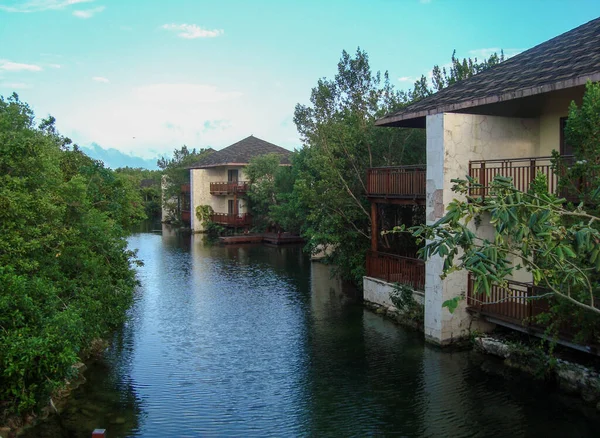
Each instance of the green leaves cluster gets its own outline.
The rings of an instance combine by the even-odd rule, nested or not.
[[[475,292],[489,294],[492,283],[506,288],[508,279],[518,270],[525,269],[532,274],[534,284],[548,290],[552,294],[588,311],[600,314],[600,307],[597,302],[600,297],[600,284],[595,278],[600,269],[598,222],[600,218],[586,212],[582,204],[570,211],[565,205],[565,200],[548,193],[544,175],[539,174],[529,193],[522,193],[515,188],[510,178],[496,176],[490,186],[490,195],[484,203],[481,199],[454,200],[449,204],[446,215],[432,226],[421,226],[413,229],[414,235],[429,242],[420,252],[424,258],[438,255],[444,258],[443,272],[444,276],[461,269],[467,269],[475,277]],[[494,230],[492,240],[481,237],[469,224],[482,217],[487,218]],[[475,180],[455,180],[454,191],[465,194],[469,189],[482,187]]]
[[[88,157],[55,131],[53,118],[48,118],[36,128],[32,110],[15,95],[7,99],[0,98],[0,372],[1,378],[0,395],[2,414],[24,412],[46,403],[51,392],[62,385],[72,372],[72,366],[90,345],[92,340],[105,335],[125,318],[125,312],[131,303],[136,278],[131,265],[135,260],[134,254],[127,250],[125,238],[129,226],[145,217],[139,192],[128,178],[103,167],[102,163]]]

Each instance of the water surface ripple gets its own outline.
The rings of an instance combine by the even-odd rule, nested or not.
[[[424,344],[419,334],[403,329],[370,312],[340,292],[338,281],[330,278],[327,266],[309,261],[297,247],[274,247],[258,246],[228,247],[204,245],[200,236],[181,236],[165,228],[162,233],[140,233],[130,237],[130,246],[137,249],[145,265],[139,269],[140,288],[128,324],[118,333],[103,362],[93,365],[88,374],[88,383],[76,391],[61,419],[30,431],[30,436],[91,436],[90,430],[98,426],[108,429],[108,436],[181,437],[216,436],[364,436],[384,435],[433,437],[439,436],[460,437],[597,436],[600,420],[593,410],[582,409],[574,399],[560,395],[513,375],[507,380],[499,363],[470,352],[442,352]]]

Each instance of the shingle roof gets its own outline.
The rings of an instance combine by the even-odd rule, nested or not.
[[[585,84],[589,80],[596,81],[600,80],[600,17],[540,44],[472,77],[456,83],[395,113],[386,116],[375,123],[381,126],[410,126],[409,121],[432,114],[456,111],[468,112],[468,108],[520,98]]]
[[[212,153],[205,157],[189,168],[203,168],[227,165],[245,165],[249,163],[250,159],[262,155],[273,153],[281,155],[281,164],[290,164],[289,157],[290,151],[281,147],[258,138],[252,135],[221,150]]]

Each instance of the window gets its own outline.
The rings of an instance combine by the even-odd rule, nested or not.
[[[236,169],[232,169],[234,170],[228,170],[228,182],[238,182],[238,170]]]

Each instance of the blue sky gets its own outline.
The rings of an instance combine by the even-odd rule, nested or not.
[[[395,86],[407,89],[419,75],[428,73],[434,64],[447,64],[454,48],[459,56],[477,56],[502,47],[508,55],[517,53],[600,16],[600,2],[596,0],[501,0],[363,0],[244,1],[158,0],[0,0],[0,95],[6,96],[15,91],[34,108],[39,118],[52,113],[60,131],[82,145],[96,144],[147,158],[167,153],[180,146],[221,148],[251,134],[291,149],[301,146],[292,118],[295,103],[307,103],[310,91],[320,77],[333,77],[342,49],[352,52],[359,46],[369,53],[372,70],[388,70]]]

